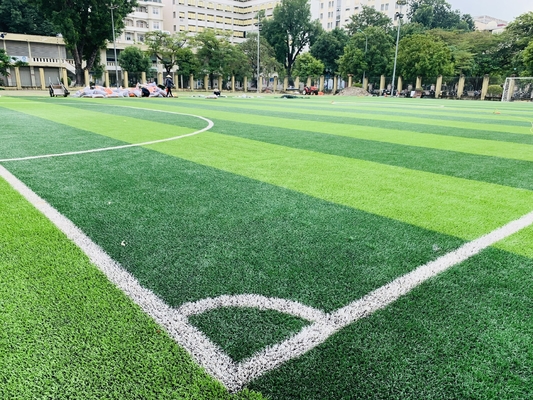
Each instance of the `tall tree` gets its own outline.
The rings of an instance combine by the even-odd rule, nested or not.
[[[52,23],[52,22],[44,18],[34,2],[27,0],[0,0],[0,31],[14,33],[48,36],[54,36],[59,32]]]
[[[119,60],[119,64],[123,70],[128,71],[130,83],[140,82],[142,72],[149,73],[152,63],[150,58],[141,50],[135,46],[129,46],[120,53]]]
[[[360,76],[365,72],[367,76],[385,74],[392,59],[394,48],[394,40],[392,35],[386,33],[382,28],[376,27],[369,27],[363,32],[357,32],[352,36],[343,56],[338,61],[341,74],[345,76],[349,74]]]
[[[133,11],[136,4],[136,0],[98,0],[34,0],[38,7],[45,18],[53,22],[62,35],[67,49],[73,55],[76,71],[76,79],[78,83],[83,81],[83,70],[91,70],[100,50],[106,48],[107,43],[113,39],[113,33],[110,7],[113,8],[114,26],[116,33],[121,32],[124,26],[124,17]],[[87,62],[84,69],[83,61]]]
[[[275,50],[277,60],[284,65],[287,76],[291,77],[291,71],[296,58],[307,46],[311,46],[318,35],[322,31],[318,21],[311,22],[311,16],[310,5],[307,0],[281,0],[274,9],[272,18],[262,21],[262,34]]]
[[[144,43],[148,46],[148,54],[156,58],[163,67],[167,73],[170,73],[175,66],[179,65],[180,58],[181,60],[184,54],[182,49],[184,49],[188,41],[188,38],[184,32],[176,33],[172,35],[161,31],[151,31],[146,34]]]
[[[209,75],[209,79],[211,83],[211,87],[213,87],[213,81],[215,77],[224,75],[224,53],[226,49],[227,40],[218,38],[213,30],[205,30],[194,37],[193,42],[197,49],[196,54],[199,63],[199,67],[202,73]]]
[[[522,53],[529,45],[533,37],[533,12],[528,12],[519,16],[507,26],[503,34],[504,39],[499,51],[500,59],[505,63],[502,69],[504,70],[506,75],[519,75],[523,73],[525,68],[523,61]]]
[[[453,65],[451,59],[451,51],[445,43],[434,36],[426,34],[404,37],[400,42],[397,61],[399,70],[401,75],[407,78],[413,78],[418,76],[425,77],[434,77],[440,75],[451,75],[453,72]]]
[[[239,80],[243,79],[246,76],[250,76],[252,72],[248,57],[243,50],[241,46],[233,45],[226,41],[222,41],[223,53],[223,71],[224,75],[228,77],[235,76]]]
[[[354,34],[358,31],[364,30],[368,27],[376,27],[381,28],[387,31],[392,27],[392,20],[388,16],[372,7],[363,5],[360,13],[350,16],[351,22],[346,25],[346,27],[350,35]]]
[[[342,55],[344,51],[344,48],[347,44],[349,39],[348,36],[343,29],[336,28],[328,32],[322,32],[310,49],[310,53],[324,64],[325,68],[333,73],[337,71],[337,61]]]
[[[298,56],[294,65],[293,71],[293,75],[301,78],[302,79],[306,79],[309,77],[316,79],[323,73],[324,69],[324,64],[320,61],[311,55],[310,53],[306,52]]]
[[[265,38],[266,37],[260,36],[259,53],[260,73],[266,76],[269,76],[276,71],[279,75],[283,75],[283,65],[277,61],[275,51]],[[257,75],[257,50],[258,46],[257,41],[257,33],[253,33],[248,36],[246,41],[242,42],[239,46],[247,58],[247,63],[253,74]]]

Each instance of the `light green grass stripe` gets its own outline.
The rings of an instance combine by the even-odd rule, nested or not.
[[[533,206],[533,192],[525,190],[429,173],[375,163],[263,143],[208,132],[194,139],[165,145],[155,145],[150,147],[163,153],[180,157],[191,161],[294,190],[339,204],[345,205],[436,231],[470,240],[478,237],[532,210]]]
[[[340,112],[337,106],[337,100],[333,103],[325,101],[319,109],[315,103],[315,107],[311,107],[309,102],[304,104],[309,107],[302,108],[298,108],[298,112],[303,115],[316,116],[337,116],[341,118],[346,117],[356,120],[361,119],[367,120],[378,119],[382,121],[421,125],[440,126],[448,127],[452,128],[471,129],[479,131],[485,131],[504,132],[519,134],[531,134],[531,121],[529,124],[525,118],[509,116],[503,117],[502,114],[495,114],[493,110],[478,110],[475,112],[459,109],[449,110],[443,106],[440,109],[445,111],[441,113],[429,113],[425,109],[422,116],[421,110],[410,110],[407,103],[404,109],[398,110],[391,114],[389,109],[384,107],[372,108],[372,111],[383,111],[383,114],[365,113],[364,109],[358,108],[356,104],[351,108],[346,108]],[[454,117],[457,116],[475,118],[479,119],[481,117],[485,117],[488,123],[457,121],[446,119],[439,119],[439,117]],[[233,101],[232,105],[238,105],[249,110],[264,110],[264,105],[258,102],[248,103]],[[285,112],[289,109],[283,106],[278,102],[279,107],[273,105],[270,101],[268,110],[273,113],[280,112]],[[504,121],[523,122],[525,126],[518,126],[512,125],[508,126],[496,125],[491,122],[499,122]],[[300,105],[305,103],[297,103]]]
[[[68,238],[0,177],[0,399],[185,399],[228,400],[261,399],[260,394],[247,392],[233,396],[218,382],[212,378],[146,314],[109,281]]]
[[[326,122],[313,121],[309,123],[304,123],[300,120],[295,120],[273,117],[224,112],[206,109],[202,109],[197,112],[207,118],[258,125],[260,125],[335,135],[389,143],[427,148],[460,152],[464,153],[527,161],[533,161],[533,145],[526,145],[517,143],[459,137],[443,135],[427,134],[380,128],[364,127]],[[190,112],[190,110],[160,103],[147,102],[141,107],[162,110]],[[133,104],[121,101],[112,104],[129,105]],[[216,132],[216,122],[214,129]]]
[[[191,128],[183,127],[122,116],[111,117],[107,114],[92,111],[90,108],[82,111],[71,107],[54,104],[35,103],[29,100],[23,100],[15,102],[2,103],[3,107],[30,115],[66,125],[116,139],[131,143],[136,143],[167,138],[192,132]],[[143,107],[144,104],[130,102],[127,106],[134,106]],[[103,101],[109,101],[109,99],[99,99]],[[164,119],[164,114],[161,114],[161,118]],[[86,99],[80,99],[81,102]]]

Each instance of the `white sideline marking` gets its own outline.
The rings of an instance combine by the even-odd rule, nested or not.
[[[207,118],[201,116],[190,114],[168,111],[128,106],[115,105],[115,107],[119,107],[128,108],[151,111],[165,113],[187,116],[194,117],[205,121],[209,124],[205,128],[191,133],[173,137],[140,143],[123,145],[101,148],[68,152],[63,153],[49,154],[14,158],[4,159],[0,159],[0,162],[20,161],[37,159],[57,157],[93,153],[135,147],[145,146],[179,139],[196,135],[211,129],[215,124]]]
[[[93,263],[107,276],[110,281],[123,291],[174,338],[207,372],[220,381],[231,391],[238,391],[250,381],[294,358],[298,357],[319,345],[342,328],[387,306],[419,285],[440,273],[475,255],[495,243],[533,224],[533,211],[463,246],[400,277],[353,302],[329,314],[289,300],[268,298],[257,295],[222,296],[184,304],[178,309],[171,308],[149,290],[142,287],[135,278],[108,255],[68,219],[61,214],[2,166],[0,164],[0,175],[61,230],[70,239],[85,252]],[[276,310],[305,318],[313,322],[291,338],[267,348],[240,363],[236,363],[200,331],[189,323],[187,317],[220,307],[253,307]]]

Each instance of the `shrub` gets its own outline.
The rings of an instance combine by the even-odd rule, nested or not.
[[[499,85],[489,85],[487,91],[487,95],[492,96],[501,96],[503,92],[503,88]]]

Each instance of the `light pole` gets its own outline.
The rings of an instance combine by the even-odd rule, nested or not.
[[[402,10],[402,6],[406,4],[406,0],[397,0],[396,4],[400,5],[400,11],[395,14],[395,16],[398,20],[397,37],[396,41],[395,56],[394,60],[393,73],[391,89],[391,96],[394,96],[395,79],[396,71],[397,60],[398,50],[399,38],[401,25],[401,21],[403,17]]]
[[[257,33],[257,93],[260,94],[259,82],[260,78],[260,13],[258,12],[257,16],[258,20],[257,25],[258,28]]]
[[[356,30],[361,33],[365,36],[365,65],[366,63],[366,58],[368,43],[368,38],[366,34],[360,29]],[[364,69],[363,74],[363,84],[364,86],[365,79],[365,75],[366,71]]]
[[[111,4],[109,7],[111,11],[112,29],[113,36],[114,54],[115,65],[116,81],[116,85],[117,89],[119,88],[118,67],[117,55],[116,46],[115,34],[114,21],[113,10],[119,7],[118,6],[111,3]]]

